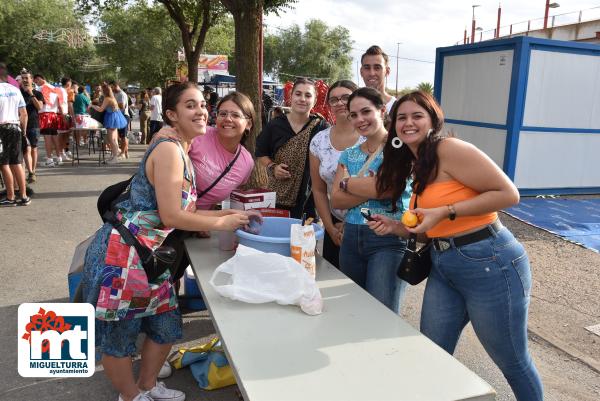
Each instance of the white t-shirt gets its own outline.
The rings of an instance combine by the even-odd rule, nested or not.
[[[0,124],[19,124],[19,113],[18,109],[26,106],[22,95],[19,89],[12,85],[7,83],[0,83]]]
[[[163,121],[162,116],[162,96],[160,95],[153,95],[151,99],[150,100],[151,111],[150,116],[150,120],[155,121]]]
[[[58,88],[62,93],[62,102],[60,103],[61,105],[62,114],[66,115],[69,114],[68,103],[68,95],[66,89],[61,87],[62,88]]]
[[[333,184],[338,165],[339,158],[343,150],[341,151],[333,147],[330,136],[331,134],[331,127],[328,127],[315,135],[311,141],[309,149],[312,155],[319,159],[319,175],[327,185],[328,198],[331,199],[331,196]],[[330,207],[333,215],[343,221],[346,210],[340,209],[334,209]],[[360,136],[357,142],[357,144],[364,142],[365,138]]]
[[[56,88],[52,85],[47,83],[43,85],[38,89],[44,96],[44,103],[38,113],[43,113],[47,112],[56,113],[58,112],[58,96],[56,92]]]
[[[122,90],[118,92],[113,93],[117,102],[123,104],[124,108],[122,109],[123,113],[127,116],[129,112],[128,103],[128,97],[126,93]]]
[[[394,98],[392,95],[392,97],[388,103],[386,105],[386,111],[389,115],[391,112],[391,110],[396,100],[397,100],[395,96]]]

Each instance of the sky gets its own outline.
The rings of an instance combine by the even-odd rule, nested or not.
[[[302,26],[310,19],[321,19],[332,27],[339,25],[347,28],[354,42],[352,54],[354,81],[358,81],[357,64],[363,51],[374,44],[379,45],[390,57],[390,73],[386,87],[396,89],[396,68],[398,68],[398,88],[414,87],[421,82],[433,82],[436,48],[462,43],[465,28],[470,32],[474,4],[480,5],[474,9],[476,25],[483,30],[475,35],[476,42],[480,35],[492,37],[497,21],[499,0],[299,0],[294,9],[278,16],[273,14],[266,16],[264,22],[269,32],[276,33],[276,28],[284,28],[294,24]],[[513,31],[526,30],[528,20],[532,20],[531,28],[542,25],[546,0],[502,0],[501,33],[508,33],[509,25],[513,23]],[[556,0],[561,7],[550,9],[550,17],[557,15],[555,19],[557,25],[568,22],[575,22],[581,9],[583,19],[600,19],[600,0]],[[361,78],[359,84],[364,85]]]

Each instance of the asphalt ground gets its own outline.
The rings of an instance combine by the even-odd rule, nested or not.
[[[118,397],[99,366],[93,377],[84,379],[36,379],[20,377],[17,371],[17,307],[23,302],[68,302],[68,292],[66,275],[75,246],[94,232],[102,224],[95,208],[97,197],[104,187],[128,177],[136,168],[145,148],[140,145],[133,145],[128,160],[116,165],[99,165],[95,155],[73,167],[69,164],[53,168],[39,167],[38,182],[31,186],[35,191],[32,204],[26,207],[0,208],[0,322],[0,347],[4,352],[0,362],[0,400],[20,401],[97,400],[115,401]],[[598,302],[598,279],[599,255],[502,215],[502,220],[522,239],[530,254],[534,276],[534,282],[530,320],[560,340],[595,360],[600,337],[585,333],[581,325],[595,321],[600,324]],[[530,349],[542,376],[546,392],[546,401],[595,401],[600,399],[600,374],[570,353],[532,331],[530,335]],[[500,372],[485,353],[471,328],[467,326],[461,339],[455,357],[494,387],[498,393],[497,400],[515,400]],[[237,400],[235,385],[221,390],[205,391],[199,389],[189,370],[183,369],[166,380],[167,385],[186,392],[188,400]],[[184,339],[173,348],[204,342],[216,334],[207,312],[184,311]],[[423,284],[409,289],[402,313],[404,318],[417,328],[423,289]],[[553,269],[566,269],[567,262],[551,259],[557,248],[580,260],[568,271],[570,280],[565,284],[565,276],[553,273]]]

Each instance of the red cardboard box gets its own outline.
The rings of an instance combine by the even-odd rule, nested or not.
[[[236,190],[231,193],[230,198],[230,209],[244,210],[266,208],[275,208],[276,202],[276,193],[265,189],[252,189],[248,190]]]

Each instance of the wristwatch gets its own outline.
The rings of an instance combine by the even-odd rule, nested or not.
[[[449,212],[448,217],[449,220],[454,221],[456,218],[456,211],[454,207],[454,205],[448,204],[447,207]]]

